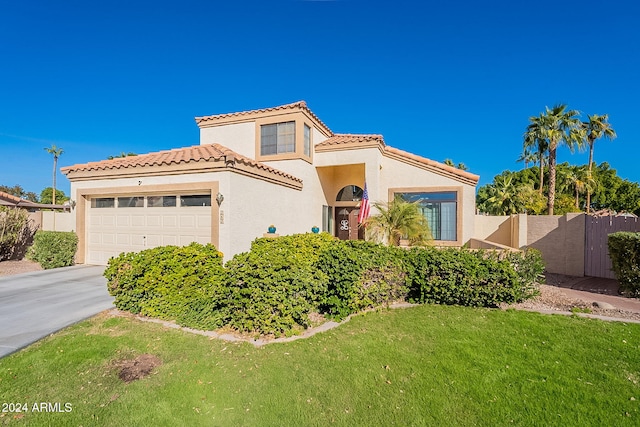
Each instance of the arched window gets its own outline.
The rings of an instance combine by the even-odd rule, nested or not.
[[[354,185],[349,185],[342,188],[337,194],[336,201],[353,201],[353,202],[362,200],[363,193],[363,189],[358,186]]]

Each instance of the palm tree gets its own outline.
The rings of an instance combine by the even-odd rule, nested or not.
[[[579,195],[585,193],[589,194],[594,189],[595,181],[592,176],[590,171],[583,166],[581,167],[575,167],[569,172],[568,177],[575,191],[575,207],[580,210],[579,203]],[[587,211],[589,209],[587,204]]]
[[[616,132],[608,121],[608,114],[600,115],[595,114],[588,116],[588,122],[582,123],[587,134],[586,137],[589,148],[589,154],[588,169],[590,175],[592,171],[593,155],[595,141],[603,137],[607,139],[612,140],[616,138]],[[586,209],[588,214],[590,211],[590,195],[592,190],[588,190],[587,193]]]
[[[454,161],[448,158],[443,161],[444,164],[449,166],[454,167],[461,170],[466,171],[468,170],[468,168],[464,163],[460,162],[456,165],[455,166]]]
[[[533,151],[537,153],[539,166],[539,186],[538,191],[542,195],[544,179],[544,166],[547,162],[547,154],[549,146],[546,132],[544,128],[544,117],[542,113],[540,116],[528,118],[530,122],[524,135],[523,152],[531,152]]]
[[[57,161],[59,157],[64,152],[62,148],[55,147],[57,146],[53,144],[48,148],[44,148],[48,153],[53,155],[54,159],[53,167],[53,171],[52,204],[55,205],[56,201],[55,196],[56,198],[56,181]]]
[[[412,244],[417,244],[422,245],[433,239],[426,218],[421,213],[417,202],[412,203],[404,201],[400,197],[396,197],[392,202],[382,203],[377,202],[373,204],[378,211],[377,215],[370,216],[363,224],[366,228],[367,232],[374,238],[386,241],[387,245],[399,246],[401,238],[406,238],[410,240]]]
[[[507,215],[519,213],[524,211],[524,204],[522,200],[519,196],[520,192],[520,188],[514,184],[512,176],[499,175],[494,178],[494,182],[487,187],[489,197],[483,202],[482,210],[492,215]]]
[[[548,144],[549,158],[549,180],[548,203],[548,215],[553,215],[554,210],[556,177],[556,170],[557,150],[560,145],[566,145],[572,152],[576,146],[581,148],[585,137],[586,133],[578,117],[580,113],[576,110],[567,110],[567,105],[561,104],[555,106],[551,109],[545,107],[546,111],[536,118],[536,127],[539,126],[540,136],[544,137]]]
[[[538,159],[538,155],[532,151],[529,147],[524,147],[523,150],[522,154],[520,156],[517,160],[517,162],[523,162],[524,164],[524,169],[528,169],[528,167],[529,163],[534,164],[535,166],[535,164]]]

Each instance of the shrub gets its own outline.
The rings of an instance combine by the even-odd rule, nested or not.
[[[319,255],[334,239],[326,233],[320,234],[301,234],[274,238],[260,238],[253,242],[250,252],[239,254],[226,264],[230,290],[227,310],[231,326],[239,331],[280,336],[292,334],[298,329],[310,326],[309,313],[317,310],[321,298],[326,292],[326,280],[322,272],[313,267]]]
[[[634,297],[640,297],[640,233],[624,232],[617,232],[608,235],[608,245],[609,253],[612,263],[612,268],[619,283],[621,292],[627,296]]]
[[[521,277],[508,256],[501,256],[494,252],[474,251],[463,249],[450,249],[419,248],[408,251],[408,267],[410,282],[409,300],[413,302],[471,306],[496,306],[501,302],[511,303],[533,296],[533,285],[528,278]],[[535,265],[530,267],[531,271],[527,271],[523,266],[534,264],[535,254],[531,252],[529,261],[521,266],[526,274],[532,275],[536,269]],[[523,260],[514,254],[513,259]]]
[[[28,213],[23,209],[11,208],[0,206],[0,261],[11,258],[21,244],[26,238],[29,230],[28,223]]]
[[[115,298],[115,305],[119,309],[168,320],[174,320],[181,325],[204,329],[214,329],[221,326],[226,319],[223,308],[227,295],[225,283],[226,277],[222,262],[222,255],[213,245],[193,243],[185,247],[171,246],[158,247],[137,253],[125,253],[110,259],[104,274],[107,279],[108,290]]]
[[[49,269],[69,266],[73,265],[78,244],[78,236],[73,232],[68,232],[46,231],[39,230],[35,233],[33,245],[26,254],[28,258],[37,262],[45,269]]]
[[[322,304],[322,311],[337,319],[341,319],[351,314],[367,308],[390,304],[395,301],[404,300],[408,290],[403,260],[404,250],[396,247],[389,247],[365,241],[334,241],[320,256],[316,267],[327,276],[327,293]]]

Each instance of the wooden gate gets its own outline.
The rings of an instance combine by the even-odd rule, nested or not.
[[[586,215],[585,222],[585,270],[584,275],[588,276],[615,279],[615,275],[611,269],[612,265],[609,256],[607,242],[609,234],[620,231],[625,231],[636,232],[640,231],[640,223],[639,218],[618,216],[619,217],[607,216],[598,217],[590,215]]]

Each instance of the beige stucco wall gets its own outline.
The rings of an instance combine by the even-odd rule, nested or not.
[[[309,232],[314,225],[321,226],[321,204],[309,197],[309,193],[303,193],[297,190],[236,174],[232,174],[225,191],[230,195],[222,204],[221,209],[224,213],[224,224],[220,224],[220,250],[224,253],[226,261],[238,253],[248,251],[253,240],[267,232],[269,225],[274,224],[279,235]]]
[[[200,145],[216,143],[220,144],[236,152],[249,158],[255,158],[255,134],[256,130],[255,122],[231,124],[223,126],[207,127],[200,130]]]
[[[540,250],[546,265],[546,270],[551,273],[563,274],[577,276],[584,276],[585,218],[583,214],[568,214],[564,216],[527,216],[527,236],[528,246]]]
[[[511,216],[501,216],[475,215],[475,228],[473,237],[480,240],[485,240],[503,245],[511,245]]]
[[[69,232],[75,230],[75,215],[71,212],[62,212],[46,211],[42,211],[42,230],[49,231],[60,231]]]
[[[464,244],[474,236],[475,222],[475,186],[462,183],[454,179],[434,173],[430,171],[418,168],[394,159],[383,157],[378,173],[378,179],[381,193],[385,194],[384,198],[388,199],[388,189],[393,188],[405,188],[414,187],[417,189],[423,189],[431,187],[436,191],[447,191],[454,190],[462,193],[458,207],[461,211],[462,226],[461,235],[457,237],[460,244]]]

